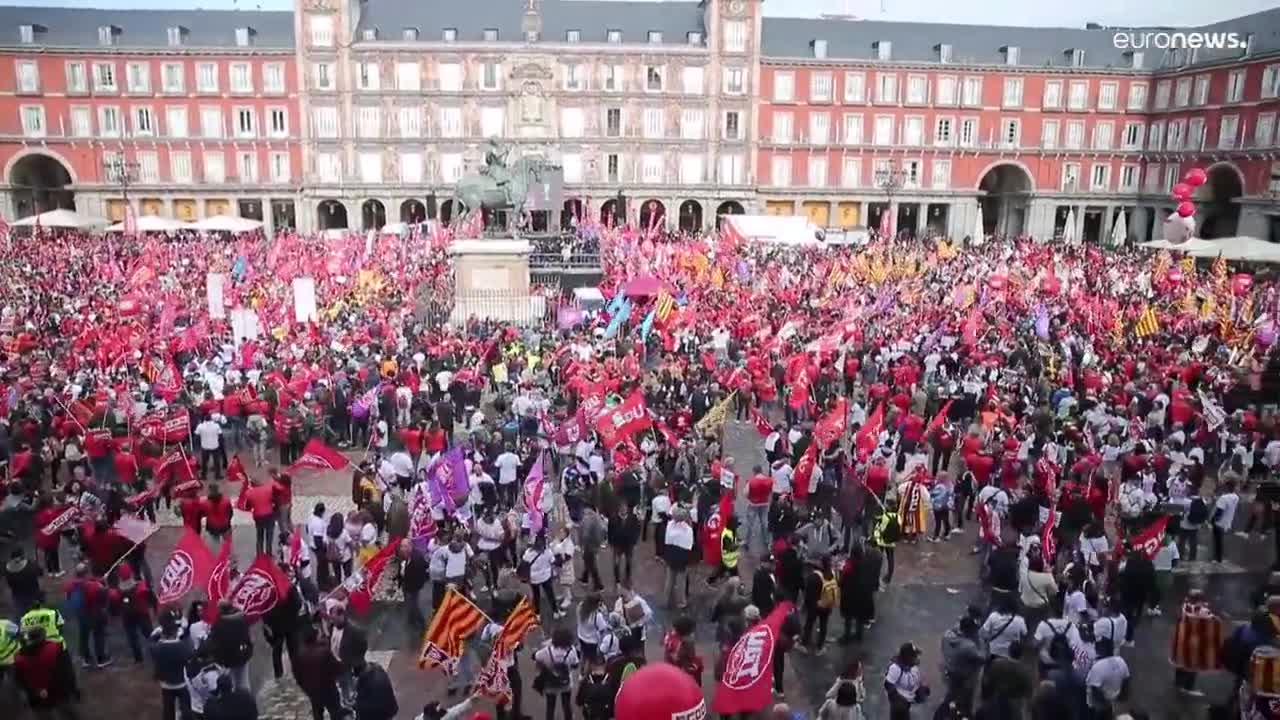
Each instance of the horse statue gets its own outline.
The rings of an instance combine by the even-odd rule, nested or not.
[[[473,219],[474,214],[486,210],[508,210],[509,229],[525,228],[531,217],[527,209],[529,189],[536,183],[541,182],[541,159],[520,156],[509,165],[506,159],[510,148],[501,148],[492,139],[486,154],[485,166],[478,173],[462,177],[455,186],[453,197],[453,207],[457,208],[460,202],[466,212],[454,214],[450,225],[454,227]]]

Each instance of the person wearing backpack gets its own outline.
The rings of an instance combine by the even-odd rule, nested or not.
[[[1197,493],[1190,498],[1187,510],[1180,519],[1178,527],[1177,542],[1179,553],[1184,556],[1190,561],[1196,561],[1198,556],[1199,532],[1209,518],[1209,508],[1203,497]]]
[[[871,537],[872,545],[881,551],[884,557],[886,570],[882,585],[886,587],[891,583],[895,566],[895,556],[894,552],[896,543],[901,537],[901,527],[896,513],[881,506],[874,522]]]
[[[823,556],[818,561],[817,566],[808,576],[804,595],[805,613],[805,621],[800,648],[802,652],[806,649],[820,651],[826,642],[828,623],[833,610],[840,605],[840,592],[839,581],[832,567],[831,556]],[[810,645],[815,623],[819,629],[816,643]]]
[[[1045,618],[1036,626],[1033,637],[1039,653],[1039,672],[1042,679],[1047,677],[1050,671],[1059,665],[1059,658],[1074,658],[1076,647],[1081,644],[1080,632],[1070,620],[1062,616],[1060,604],[1055,598],[1053,605],[1053,616]]]

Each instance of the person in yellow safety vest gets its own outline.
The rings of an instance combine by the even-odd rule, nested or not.
[[[58,610],[48,607],[45,599],[42,595],[37,597],[34,606],[21,617],[20,626],[23,632],[32,627],[41,627],[44,631],[46,640],[65,646],[65,641],[62,634],[62,629],[65,623],[64,619]]]
[[[5,687],[13,670],[15,656],[20,648],[20,631],[17,625],[7,620],[0,620],[0,688]]]
[[[721,532],[721,561],[720,566],[709,582],[713,585],[722,578],[738,577],[738,569],[739,548],[736,535],[738,524],[736,516],[730,516],[726,521],[725,526]]]

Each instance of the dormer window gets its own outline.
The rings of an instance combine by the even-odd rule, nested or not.
[[[620,44],[622,41],[622,31],[618,29],[611,29],[607,31],[607,42],[613,44]]]
[[[20,43],[27,45],[34,44],[37,31],[37,26],[33,25],[21,25],[19,28]]]
[[[701,32],[695,31],[687,32],[687,41],[689,45],[702,45],[703,36]]]
[[[1017,46],[1005,46],[1002,50],[1005,56],[1005,64],[1011,66],[1015,66],[1019,64],[1020,60],[1020,48]]]
[[[250,27],[240,27],[235,30],[236,45],[239,47],[247,47],[251,46],[253,37],[256,33],[254,29]]]
[[[648,42],[650,44],[660,44],[663,40],[662,31],[649,30],[647,34]]]
[[[825,59],[827,56],[828,45],[826,40],[820,39],[816,39],[812,41],[813,57],[819,59]]]
[[[419,40],[419,29],[411,27],[402,29],[402,40],[411,42]]]
[[[1125,53],[1129,58],[1130,62],[1130,67],[1134,69],[1142,69],[1144,62],[1144,53],[1140,51],[1129,51]]]
[[[1066,54],[1067,54],[1071,67],[1083,67],[1085,59],[1085,51],[1082,49],[1069,49]]]
[[[571,43],[576,43],[580,42],[581,38],[581,31],[576,29],[566,30],[566,42]]]
[[[455,42],[457,38],[457,28],[444,28],[442,34],[442,42]]]
[[[111,26],[102,26],[98,28],[99,45],[104,46],[111,46],[115,44],[115,39],[118,32],[118,28]]]
[[[938,54],[938,59],[940,63],[951,63],[953,58],[953,45],[944,43],[934,47]]]
[[[366,28],[361,31],[361,39],[364,41],[376,41],[378,38],[378,32],[376,28]]]
[[[167,35],[168,45],[172,47],[176,47],[184,45],[186,36],[188,32],[186,28],[177,26],[167,28]]]
[[[496,42],[499,38],[499,31],[495,28],[488,28],[483,30],[483,40],[486,42]]]
[[[877,60],[887,61],[892,59],[892,45],[890,41],[878,41],[873,44]]]

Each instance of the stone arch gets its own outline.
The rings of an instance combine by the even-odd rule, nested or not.
[[[680,204],[678,215],[678,226],[681,231],[691,233],[696,233],[702,230],[703,224],[703,209],[701,204],[697,200],[689,199]]]
[[[21,218],[56,209],[75,209],[74,193],[70,188],[76,183],[71,166],[57,152],[25,151],[10,161],[6,167],[5,181],[10,185],[15,217]]]
[[[642,230],[646,230],[652,225],[660,229],[665,228],[666,209],[665,204],[661,201],[655,198],[644,201],[640,206],[639,219],[639,226]]]
[[[348,212],[345,205],[340,200],[328,199],[318,203],[316,216],[317,226],[320,231],[335,229],[347,229],[349,225]]]
[[[1206,169],[1207,181],[1195,191],[1198,213],[1201,218],[1198,236],[1205,239],[1232,237],[1237,236],[1241,209],[1238,200],[1244,193],[1246,185],[1244,175],[1234,163],[1222,160]]]
[[[416,199],[409,199],[402,202],[400,209],[400,221],[407,224],[415,224],[425,222],[427,215],[427,208],[422,202]]]
[[[1021,234],[1025,226],[1029,199],[1035,188],[1033,177],[1025,165],[1017,161],[998,161],[987,166],[979,176],[977,189],[979,193],[978,201],[983,213],[984,233],[990,235],[1012,236]]]

